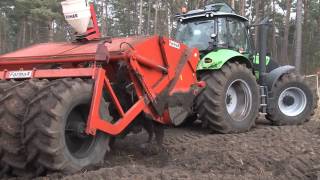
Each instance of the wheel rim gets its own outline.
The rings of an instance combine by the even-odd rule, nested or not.
[[[225,102],[227,111],[233,120],[237,121],[241,121],[245,120],[249,113],[251,109],[252,103],[252,93],[250,88],[248,84],[244,81],[240,79],[233,81],[228,88],[226,94]]]
[[[278,105],[280,110],[283,114],[287,116],[294,117],[302,113],[305,109],[307,105],[307,99],[306,95],[302,89],[295,87],[291,87],[286,89],[279,95]]]
[[[67,121],[65,129],[65,138],[66,146],[69,152],[74,158],[81,159],[85,158],[89,156],[93,150],[96,144],[97,140],[97,136],[91,136],[86,134],[85,132],[86,122],[88,115],[88,108],[90,108],[86,105],[80,105],[76,107],[70,112],[70,113],[67,119]]]

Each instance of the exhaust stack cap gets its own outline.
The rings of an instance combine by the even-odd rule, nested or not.
[[[88,0],[68,0],[61,2],[63,13],[67,22],[71,25],[78,34],[84,34],[87,30],[91,17],[90,6],[87,1]]]

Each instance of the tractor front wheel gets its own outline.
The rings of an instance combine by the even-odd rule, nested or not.
[[[236,62],[234,63],[228,63],[223,66],[221,70],[215,71],[207,71],[200,75],[200,79],[206,82],[207,86],[198,96],[196,102],[197,110],[199,114],[199,118],[204,125],[217,132],[222,133],[238,133],[245,132],[251,129],[254,124],[259,112],[259,90],[255,78],[250,70],[244,65]]]
[[[308,121],[313,114],[317,106],[317,98],[316,94],[312,89],[306,82],[306,81],[302,76],[291,73],[282,76],[276,83],[272,90],[271,96],[269,97],[271,100],[268,104],[268,109],[266,118],[271,121],[275,125],[298,125]]]
[[[24,130],[23,135],[25,145],[29,156],[27,159],[38,168],[37,176],[48,172],[61,171],[65,173],[74,173],[90,165],[103,161],[105,153],[109,148],[109,137],[98,131],[95,137],[85,133],[86,122],[89,114],[92,95],[93,84],[80,79],[59,79],[52,82],[35,97],[29,106],[23,126]]]

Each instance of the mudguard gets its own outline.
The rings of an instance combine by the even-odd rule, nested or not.
[[[219,69],[228,61],[232,59],[238,59],[243,60],[246,64],[250,64],[251,68],[252,67],[252,63],[245,56],[238,52],[233,50],[227,49],[218,49],[218,50],[210,52],[202,58],[198,64],[197,69],[197,71],[206,70],[215,70]]]
[[[269,73],[266,76],[266,84],[269,90],[272,90],[275,84],[282,75],[288,73],[295,72],[295,68],[294,66],[286,65],[287,66],[282,66],[277,68],[273,70]]]

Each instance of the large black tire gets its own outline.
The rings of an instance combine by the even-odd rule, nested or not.
[[[97,132],[96,136],[90,136],[85,134],[85,129],[91,102],[93,86],[92,82],[81,80],[83,79],[60,79],[51,82],[46,88],[42,89],[38,95],[34,98],[30,104],[23,123],[23,141],[26,147],[28,154],[28,163],[33,164],[38,168],[35,175],[45,174],[49,172],[59,171],[67,174],[76,172],[90,165],[103,161],[105,153],[109,148],[109,137],[103,133]]]
[[[0,142],[0,178],[4,177],[8,172],[10,168],[9,167],[7,164],[2,162],[2,160],[4,153],[2,146],[1,140]],[[0,99],[2,99],[4,97],[6,90],[16,84],[16,82],[15,81],[11,81],[1,80],[0,83]],[[2,129],[3,125],[1,121],[0,122],[0,139],[2,138],[3,133],[4,133]],[[0,107],[0,110],[4,108]],[[1,103],[0,105],[1,107]]]
[[[299,125],[310,120],[311,116],[315,114],[315,110],[317,107],[317,100],[318,98],[314,88],[311,87],[307,82],[304,77],[293,73],[289,73],[282,76],[276,83],[274,87],[271,91],[272,92],[269,97],[270,99],[268,105],[266,118],[271,121],[275,125]],[[292,99],[292,97],[296,97],[296,99]]]
[[[213,130],[220,133],[239,133],[248,131],[252,128],[259,113],[259,107],[260,103],[259,90],[256,80],[250,69],[245,66],[247,65],[236,63],[226,63],[220,70],[212,71],[208,71],[200,74],[200,80],[205,81],[207,86],[199,95],[196,100],[196,108],[199,114],[199,118],[202,122],[204,126],[208,127]],[[251,94],[251,98],[247,98],[246,103],[241,105],[237,100],[235,114],[230,111],[228,111],[227,104],[230,105],[230,95],[226,92],[238,82],[247,90],[243,90],[246,94]],[[237,109],[241,111],[238,117]],[[238,90],[238,93],[243,92]],[[244,97],[249,97],[248,95]]]
[[[47,80],[43,80],[31,79],[33,80],[19,81],[10,81],[11,86],[7,88],[1,93],[0,106],[0,128],[2,133],[0,137],[0,142],[3,152],[3,156],[0,162],[4,165],[10,167],[12,175],[23,176],[29,174],[29,170],[26,167],[26,156],[21,139],[21,126],[28,103],[35,96],[39,89],[45,86],[48,82]]]

